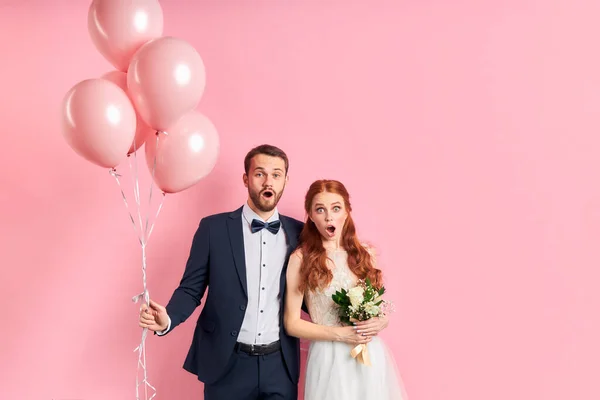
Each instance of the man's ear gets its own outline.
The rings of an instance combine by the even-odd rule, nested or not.
[[[244,173],[243,176],[243,182],[245,187],[248,188],[248,178],[246,173]]]

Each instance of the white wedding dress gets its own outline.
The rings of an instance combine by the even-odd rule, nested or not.
[[[351,356],[351,351],[354,346],[346,343],[325,341],[314,341],[310,343],[308,352],[304,400],[324,400],[328,399],[351,400],[408,400],[392,355],[380,337],[376,336],[368,344],[368,350],[372,366],[361,364]],[[339,320],[337,306],[333,301],[331,296],[337,289],[354,287],[356,283],[356,278],[349,268],[347,262],[347,252],[338,250],[328,252],[328,256],[333,262],[333,279],[327,288],[314,291],[308,291],[306,295],[306,301],[310,316],[313,322],[321,325],[334,326],[344,326]]]

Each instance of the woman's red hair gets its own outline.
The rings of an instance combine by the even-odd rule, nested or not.
[[[310,214],[314,197],[318,194],[324,192],[339,194],[343,199],[348,216],[342,231],[340,244],[348,255],[348,264],[351,271],[360,279],[369,279],[374,287],[379,288],[383,285],[382,272],[374,266],[373,258],[367,249],[358,240],[354,223],[351,214],[351,206],[347,189],[341,182],[334,180],[319,180],[310,185],[305,197],[305,212]],[[300,271],[301,276],[300,291],[313,290],[324,287],[330,283],[333,277],[331,270],[326,266],[327,255],[323,243],[323,239],[314,222],[308,216],[300,237],[300,245],[302,260]]]

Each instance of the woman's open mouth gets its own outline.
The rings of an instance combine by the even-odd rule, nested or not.
[[[329,235],[331,238],[335,234],[336,228],[335,226],[331,225],[327,225],[326,230],[326,231]]]

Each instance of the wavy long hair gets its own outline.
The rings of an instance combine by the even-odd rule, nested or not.
[[[383,284],[382,272],[375,267],[373,258],[367,249],[358,240],[354,223],[351,214],[351,206],[347,189],[341,182],[334,180],[317,180],[310,185],[305,197],[305,210],[307,214],[306,222],[300,236],[300,245],[302,260],[300,271],[301,276],[300,291],[313,290],[324,287],[331,282],[333,275],[326,262],[327,258],[326,250],[323,246],[323,239],[315,224],[308,216],[311,211],[313,200],[316,195],[323,192],[339,194],[343,199],[348,215],[343,228],[340,244],[348,254],[348,265],[351,271],[360,279],[369,279],[374,287],[380,288]]]

